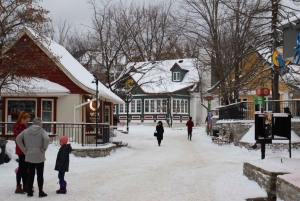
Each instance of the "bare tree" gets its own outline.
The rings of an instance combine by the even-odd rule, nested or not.
[[[292,15],[290,14],[295,15],[294,12],[299,11],[292,6],[292,4],[286,4],[289,3],[297,3],[300,1],[296,0],[285,1],[279,0],[271,0],[267,1],[257,0],[252,2],[257,6],[249,8],[254,12],[258,13],[255,17],[260,19],[256,23],[251,26],[259,28],[264,31],[260,33],[262,33],[263,37],[259,37],[252,41],[256,49],[263,49],[269,51],[263,51],[267,54],[271,55],[274,50],[274,44],[277,39],[276,30],[281,26],[280,22],[288,18]],[[271,71],[272,95],[273,100],[279,100],[279,68],[272,64]],[[235,7],[231,5],[230,1],[226,0],[221,1],[229,8],[246,16],[246,17],[250,17],[243,11],[236,11]],[[279,112],[280,108],[278,103],[274,107],[274,112]],[[290,73],[294,73],[291,70]],[[291,78],[293,76],[287,76]]]
[[[127,53],[129,50],[134,61],[151,61],[167,59],[183,58],[180,56],[184,55],[181,52],[180,41],[182,34],[181,28],[179,27],[177,21],[177,17],[173,13],[173,6],[172,1],[168,1],[157,4],[149,4],[140,6],[132,5],[131,6],[128,11],[128,17],[126,21],[126,27],[128,31],[129,36],[132,40],[127,45],[124,49]],[[135,22],[132,29],[130,22]],[[132,48],[134,51],[130,51]]]
[[[212,78],[216,79],[212,81],[212,85],[219,84],[222,99],[228,103],[231,100],[238,99],[238,91],[242,86],[240,69],[244,58],[249,55],[250,45],[247,39],[258,34],[250,25],[254,22],[252,17],[257,13],[248,13],[249,17],[245,17],[238,12],[233,12],[229,9],[219,0],[215,1],[201,0],[195,1],[185,0],[184,3],[187,17],[183,23],[188,25],[184,27],[187,31],[186,36],[200,49],[204,49],[209,56],[211,60],[206,60],[204,66],[211,68]],[[237,9],[246,10],[249,5],[245,2],[235,1]],[[235,78],[228,80],[226,79],[233,69],[235,72]],[[253,67],[252,73],[256,71]],[[204,70],[208,71],[211,69],[203,69]]]
[[[94,9],[94,13],[92,30],[89,36],[89,41],[91,45],[91,49],[96,53],[95,65],[99,67],[96,73],[99,77],[105,76],[104,84],[113,91],[117,92],[132,75],[134,73],[140,73],[142,76],[146,74],[145,69],[141,69],[149,63],[151,63],[155,60],[171,58],[177,57],[178,50],[180,45],[177,42],[179,38],[179,28],[174,28],[175,19],[171,15],[171,4],[162,4],[159,6],[149,5],[147,6],[143,5],[141,6],[133,4],[128,6],[119,2],[109,1],[102,0],[98,5],[96,1],[89,1]],[[126,66],[117,76],[113,76],[115,70],[121,66]],[[135,64],[142,61],[146,63],[137,67]],[[147,71],[152,69],[147,68]]]
[[[0,79],[0,94],[3,88],[7,92],[16,93],[22,86],[26,91],[26,84],[23,84],[28,82],[28,77],[23,73],[26,71],[37,68],[37,63],[33,63],[31,59],[28,58],[28,55],[34,51],[31,47],[26,45],[28,45],[27,41],[20,42],[18,45],[19,48],[23,47],[23,50],[17,50],[10,47],[9,48],[9,44],[13,43],[16,35],[24,26],[30,27],[37,31],[46,31],[46,23],[50,20],[44,16],[49,12],[42,8],[38,4],[40,0],[1,0],[0,3]],[[35,76],[40,77],[45,77],[46,75],[37,71]],[[42,58],[41,57],[39,63],[43,63]]]
[[[276,27],[279,21],[277,14],[280,16],[290,8],[277,4],[281,1],[262,1],[258,0],[254,1],[236,0],[238,1],[220,0],[213,1],[203,0],[183,0],[186,10],[188,14],[186,20],[182,23],[189,24],[186,28],[188,32],[187,37],[200,48],[204,48],[212,60],[206,66],[211,66],[212,80],[212,87],[217,83],[220,88],[220,95],[226,104],[238,99],[239,93],[247,85],[248,89],[252,91],[256,87],[265,82],[272,82],[272,88],[274,99],[278,99],[278,72],[275,73],[268,60],[273,48],[273,31]],[[253,80],[259,76],[263,79],[255,79],[260,81],[249,87],[249,80]],[[233,73],[234,77],[228,76]],[[265,69],[266,64],[269,68]]]

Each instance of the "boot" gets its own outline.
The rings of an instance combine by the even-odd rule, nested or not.
[[[40,190],[39,195],[40,198],[45,197],[48,195],[42,191],[41,192]]]
[[[66,194],[67,190],[66,188],[67,184],[67,182],[65,181],[61,181],[59,182],[60,184],[60,189],[55,192],[58,194]]]
[[[27,193],[28,191],[28,184],[23,184],[23,191]]]
[[[27,197],[32,197],[33,196],[33,192],[32,191],[28,191],[27,193]]]
[[[21,183],[20,185],[17,185],[16,188],[15,193],[18,194],[24,194],[24,192],[21,187],[22,187]]]

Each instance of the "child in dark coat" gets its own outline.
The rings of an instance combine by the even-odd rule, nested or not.
[[[69,168],[69,154],[71,153],[72,149],[73,148],[69,145],[71,144],[67,144],[68,140],[68,138],[67,136],[63,136],[59,138],[61,147],[58,152],[56,161],[55,170],[56,170],[58,171],[58,175],[60,187],[60,189],[55,192],[58,194],[65,194],[67,191],[66,187],[67,185],[66,181],[64,180],[65,172],[68,172]]]

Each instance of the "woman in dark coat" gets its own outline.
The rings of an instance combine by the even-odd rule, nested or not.
[[[157,124],[156,129],[157,133],[157,137],[158,145],[160,146],[162,139],[163,141],[163,136],[164,130],[163,125],[161,121],[160,120]]]

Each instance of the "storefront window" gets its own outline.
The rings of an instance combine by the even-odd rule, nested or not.
[[[31,121],[36,117],[36,101],[34,100],[8,100],[8,104],[7,107],[8,111],[7,114],[8,114],[7,118],[7,122],[16,122],[18,118],[19,113],[24,110],[27,113],[31,116],[30,122]]]

